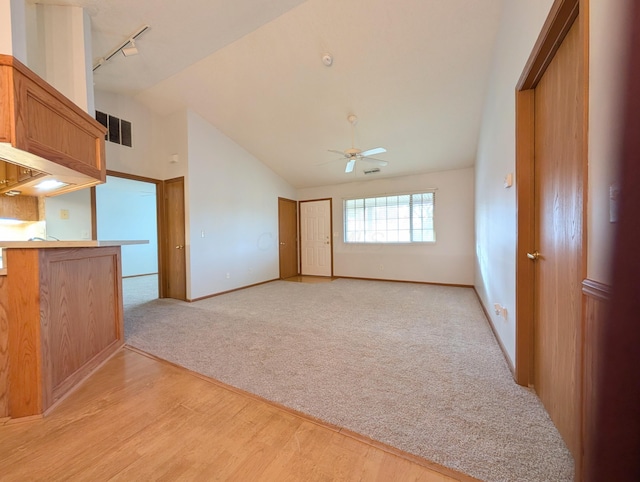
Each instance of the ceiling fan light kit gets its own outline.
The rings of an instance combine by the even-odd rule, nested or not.
[[[350,173],[354,171],[356,161],[363,161],[370,162],[383,167],[388,165],[387,161],[370,157],[377,154],[381,154],[386,152],[386,149],[382,147],[378,147],[366,150],[362,150],[358,148],[354,147],[354,130],[358,120],[357,116],[354,114],[349,114],[347,118],[352,127],[352,144],[351,148],[342,151],[329,149],[329,152],[340,154],[346,159],[345,173]],[[371,172],[379,172],[380,168],[375,171]]]

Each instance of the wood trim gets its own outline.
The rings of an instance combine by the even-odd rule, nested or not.
[[[0,276],[0,419],[8,417],[9,413],[9,349],[8,345],[9,341],[9,330],[8,307],[7,276]]]
[[[387,279],[379,278],[352,277],[348,276],[334,276],[335,279],[349,279],[369,281],[393,282],[402,283],[407,283],[438,286],[453,287],[468,288],[475,289],[474,285],[458,284],[449,283],[431,282],[408,280]]]
[[[585,279],[582,283],[582,290],[583,294],[591,298],[596,299],[600,301],[609,301],[611,297],[611,287],[603,283],[593,280],[589,279]]]
[[[159,273],[155,272],[150,273],[136,274],[134,275],[122,276],[123,279],[134,278],[148,276],[156,275]]]
[[[608,285],[588,279],[582,281],[583,303],[583,360],[581,373],[582,379],[582,417],[581,424],[583,447],[581,462],[576,465],[576,480],[584,480],[589,461],[595,459],[594,446],[598,436],[598,432],[596,424],[598,404],[598,394],[602,389],[602,383],[599,377],[603,367],[602,341],[606,335],[611,289]]]
[[[131,346],[125,344],[125,349],[166,365],[173,367],[230,392],[265,404],[308,422],[341,434],[381,450],[435,471],[437,471],[446,476],[451,477],[460,482],[481,482],[477,479],[413,454],[408,453],[396,448],[365,436],[306,414],[260,396],[232,386],[218,380],[188,369],[177,364]]]
[[[543,75],[569,30],[572,24],[578,16],[580,4],[580,0],[556,0],[552,6],[538,38],[517,84],[516,90],[527,90],[535,88],[535,87]]]
[[[97,197],[96,190],[96,186],[90,188],[90,199],[91,221],[91,240],[97,240],[97,205],[96,201]]]
[[[119,171],[107,170],[105,175],[109,176],[138,181],[156,184],[157,185],[162,183],[163,181],[157,179],[123,172]]]
[[[503,354],[506,363],[512,375],[515,380],[515,368],[512,362],[504,345],[499,337],[491,316],[489,312],[483,302],[475,286],[473,288],[477,298],[480,306],[487,320],[487,322]]]
[[[168,256],[166,243],[163,242],[163,236],[167,229],[167,227],[164,201],[165,193],[164,182],[161,182],[156,185],[156,206],[157,228],[158,264],[158,298],[164,298],[166,294],[165,285],[164,281],[167,275],[167,271],[164,265],[163,260]]]
[[[579,0],[579,24],[581,40],[582,58],[582,103],[581,107],[582,111],[582,184],[583,182],[582,203],[583,212],[582,221],[582,277],[587,278],[588,258],[588,208],[589,176],[589,107],[590,103],[589,98],[589,64],[590,50],[589,43],[590,31],[589,27],[590,23],[590,17],[589,0]]]
[[[274,279],[268,280],[261,282],[256,283],[233,289],[196,298],[186,300],[189,302],[193,302],[200,301],[206,299],[215,297],[234,292],[261,285],[276,281],[283,280],[280,278],[276,278]]]
[[[353,277],[339,276],[331,276],[332,280],[339,279],[348,279],[368,281],[394,282],[401,283],[407,283],[427,285],[476,289],[473,285],[455,284],[451,284],[431,282],[412,281],[404,280],[381,279]],[[273,279],[248,285],[225,291],[187,300],[189,302],[194,302],[210,298],[215,297],[234,292],[269,283],[276,281],[283,281],[287,279],[275,278]],[[327,276],[322,278],[328,278]]]

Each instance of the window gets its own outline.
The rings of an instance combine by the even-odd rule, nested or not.
[[[344,243],[406,243],[435,242],[434,217],[435,192],[408,194],[344,200]]]

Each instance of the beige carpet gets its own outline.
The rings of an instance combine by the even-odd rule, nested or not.
[[[131,345],[221,381],[487,481],[568,481],[573,479],[573,463],[570,455],[535,394],[515,384],[472,289],[401,283],[339,279],[330,283],[309,284],[278,281],[190,304],[173,300],[129,301],[135,289],[125,287],[125,340]]]

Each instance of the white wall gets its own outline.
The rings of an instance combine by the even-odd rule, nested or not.
[[[148,109],[137,102],[131,97],[113,93],[96,90],[95,95],[96,110],[109,114],[128,121],[132,123],[132,147],[123,146],[105,140],[105,150],[107,169],[115,171],[158,179],[163,179],[162,167],[155,156],[154,150],[158,137],[154,136],[154,130],[157,126],[158,120]],[[98,70],[95,75],[100,75]]]
[[[502,303],[507,309],[509,314],[506,320],[495,317],[491,319],[511,361],[515,363],[515,277],[516,213],[515,188],[503,189],[502,181],[506,173],[515,172],[515,87],[552,4],[552,0],[534,2],[505,2],[500,29],[494,50],[492,73],[486,98],[476,163],[476,288],[484,305],[489,308],[495,303]],[[590,57],[589,200],[587,208],[588,276],[602,282],[608,282],[608,258],[613,226],[608,222],[608,186],[615,177],[615,135],[618,129],[615,120],[618,104],[616,95],[619,63],[622,52],[618,46],[625,29],[621,28],[622,7],[628,0],[590,0]]]
[[[122,276],[130,276],[158,273],[158,258],[156,204],[156,184],[108,176],[107,183],[96,186],[96,210],[98,239],[107,240],[148,240],[149,244],[131,245],[123,245],[121,249],[122,257]]]
[[[279,277],[278,221],[278,196],[295,199],[295,190],[258,160],[198,115],[190,111],[188,115],[188,223],[189,239],[187,247],[191,281],[187,297],[193,299],[272,279]]]
[[[88,14],[82,7],[34,4],[30,3],[26,6],[28,61],[28,67],[48,82],[65,96],[91,115],[94,115],[94,91],[93,87],[91,26]]]
[[[13,56],[26,65],[27,65],[26,9],[24,0],[0,0],[0,53]]]
[[[542,0],[535,2],[504,2],[500,26],[493,53],[492,70],[486,97],[476,162],[475,202],[476,256],[475,286],[484,305],[488,308],[498,302],[507,308],[507,318],[492,318],[495,328],[512,362],[515,362],[515,276],[516,216],[515,186],[509,189],[503,188],[503,180],[506,174],[515,172],[515,88],[552,4],[552,0]]]
[[[91,215],[90,192],[89,188],[77,191],[52,197],[45,198],[45,210],[46,232],[47,236],[52,236],[61,240],[79,240],[91,238]],[[62,219],[60,213],[62,209],[68,211],[68,219]]]
[[[349,183],[323,187],[302,189],[298,190],[298,200],[332,198],[333,212],[333,239],[334,275],[341,276],[470,285],[474,282],[473,262],[474,256],[474,170],[470,168],[394,178]],[[343,199],[348,198],[421,191],[436,187],[434,220],[436,232],[436,244],[373,245],[344,244]]]
[[[621,99],[619,94],[623,91],[625,48],[627,30],[625,13],[630,6],[630,0],[590,0],[590,17],[589,120],[589,184],[587,209],[588,213],[588,258],[587,278],[607,284],[611,283],[609,258],[611,254],[615,225],[609,222],[609,187],[617,182],[617,173],[618,148],[621,134]]]

